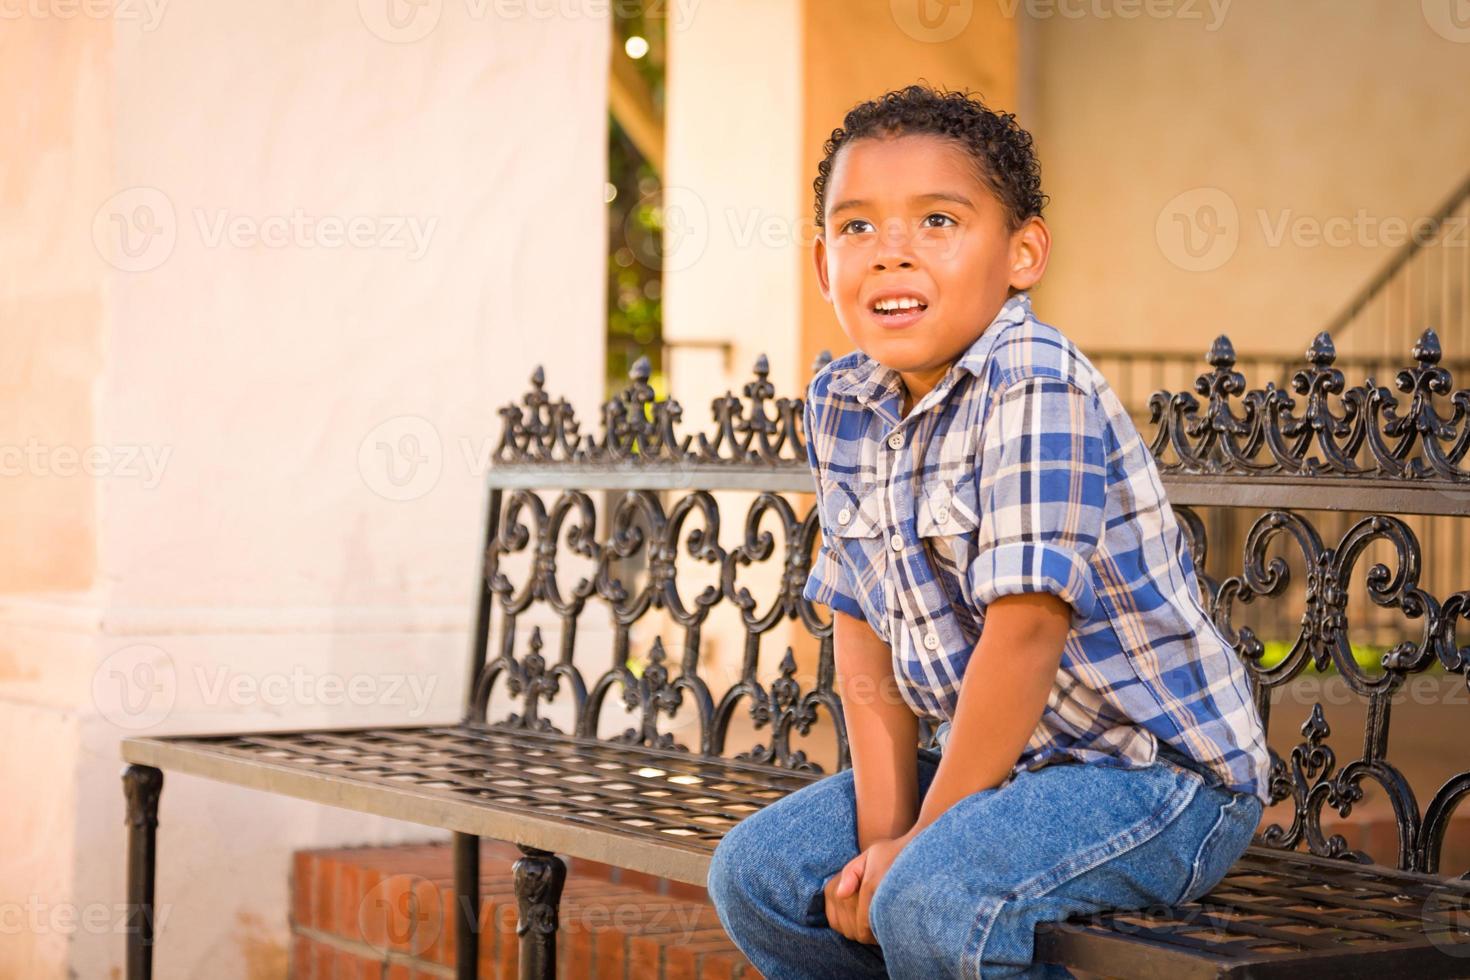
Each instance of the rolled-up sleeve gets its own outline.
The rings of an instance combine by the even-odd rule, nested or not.
[[[857,599],[852,576],[829,543],[830,539],[825,517],[821,512],[819,493],[816,508],[822,529],[821,541],[803,589],[803,598],[843,612],[856,618],[863,619],[865,615]],[[809,464],[815,483],[821,487],[821,476],[816,452],[817,430],[814,420],[814,393],[809,385],[803,409],[803,430]]]
[[[817,551],[802,594],[805,599],[825,605],[834,610],[838,610],[858,619],[865,619],[865,614],[854,596],[851,575],[841,563],[831,548],[824,541]]]
[[[1089,563],[1098,546],[1104,527],[1107,486],[1106,416],[1096,394],[1060,377],[1032,376],[1011,382],[996,398],[982,438],[978,500],[980,520],[975,556],[968,569],[968,585],[981,608],[1003,595],[1048,591],[1072,605],[1074,624],[1091,617],[1097,602]]]

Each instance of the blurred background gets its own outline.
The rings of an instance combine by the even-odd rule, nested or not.
[[[696,425],[715,396],[745,384],[763,353],[778,395],[800,396],[819,353],[851,350],[813,281],[812,185],[824,140],[853,103],[918,80],[971,91],[1019,116],[1038,144],[1056,249],[1035,309],[1081,345],[1145,424],[1150,391],[1188,389],[1216,335],[1228,334],[1251,384],[1284,383],[1317,333],[1328,329],[1351,382],[1391,378],[1426,325],[1438,329],[1448,367],[1470,357],[1470,126],[1470,4],[1456,0],[333,0],[309,4],[191,0],[0,0],[0,786],[0,977],[120,976],[124,829],[117,740],[131,734],[455,719],[462,699],[488,469],[502,405],[520,399],[536,366],[589,424],[646,355],[655,391],[679,397]],[[424,839],[415,826],[171,776],[160,815],[160,894],[172,919],[158,977],[281,977],[288,971],[290,854],[305,846]],[[328,680],[365,679],[356,694]]]

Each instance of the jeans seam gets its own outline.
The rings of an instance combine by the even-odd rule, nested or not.
[[[1216,820],[1202,840],[1192,863],[1191,874],[1182,892],[1173,904],[1177,905],[1183,903],[1188,895],[1194,890],[1199,879],[1203,859],[1211,842],[1224,825],[1226,820],[1229,808],[1235,804],[1233,798],[1220,806]]]
[[[1201,865],[1211,844],[1215,842],[1218,835],[1237,806],[1246,805],[1251,797],[1246,794],[1233,793],[1230,799],[1221,805],[1219,815],[1215,823],[1203,839],[1194,861],[1190,879],[1186,887],[1174,904],[1183,904],[1198,885],[1200,879]]]
[[[1157,836],[1185,810],[1198,794],[1204,784],[1199,780],[1186,780],[1188,791],[1182,790],[1175,795],[1174,805],[1162,814],[1154,813],[1063,865],[1037,875],[994,903],[985,903],[977,913],[973,932],[979,932],[978,937],[966,945],[974,947],[974,955],[962,958],[962,970],[970,980],[983,980],[980,971],[983,954],[1000,911],[1006,904],[1041,897],[1121,854],[1138,847]],[[985,915],[991,904],[997,914]],[[973,970],[973,975],[965,971],[967,967]]]

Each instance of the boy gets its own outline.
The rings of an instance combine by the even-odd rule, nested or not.
[[[1066,336],[1032,316],[1028,292],[1046,269],[1050,243],[1031,138],[1013,119],[965,95],[915,85],[853,108],[828,142],[817,180],[815,258],[821,291],[857,350],[828,364],[808,386],[804,423],[823,537],[803,596],[829,606],[853,766],[795,792],[738,823],[715,850],[708,887],[727,932],[766,978],[1067,976],[1032,960],[1037,924],[1110,910],[1190,901],[1213,887],[1247,846],[1268,797],[1269,759],[1243,667],[1202,607],[1195,569],[1150,453],[1106,380]],[[917,747],[918,717],[935,718],[942,754]]]

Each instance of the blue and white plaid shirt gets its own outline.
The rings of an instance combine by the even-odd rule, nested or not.
[[[936,735],[945,746],[965,668],[981,633],[987,604],[1006,594],[1047,591],[1072,606],[1071,626],[1048,704],[1015,769],[1032,769],[1063,758],[1132,768],[1153,763],[1161,741],[1213,772],[1230,788],[1268,799],[1269,756],[1244,667],[1204,609],[1191,554],[1164,491],[1152,454],[1108,382],[1068,337],[1033,317],[1027,293],[1010,297],[996,318],[906,416],[901,417],[903,386],[899,373],[858,350],[834,360],[814,377],[807,391],[804,419],[810,461],[817,484],[822,539],[803,596],[866,621],[891,647],[898,688],[916,715],[942,721]]]

